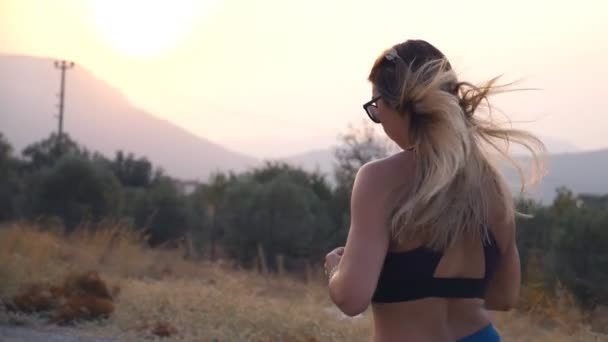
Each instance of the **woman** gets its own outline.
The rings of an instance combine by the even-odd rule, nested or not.
[[[369,76],[372,87],[372,100],[363,106],[371,120],[382,125],[385,132],[403,151],[389,157],[366,164],[359,170],[354,183],[351,202],[351,225],[345,247],[339,247],[327,255],[325,265],[331,299],[347,315],[354,316],[366,310],[371,303],[374,322],[372,341],[501,341],[491,322],[488,310],[510,310],[517,301],[520,282],[520,264],[515,239],[515,213],[512,196],[504,179],[490,161],[487,146],[503,152],[502,143],[517,142],[530,149],[536,167],[540,166],[537,151],[544,152],[543,143],[527,132],[502,128],[480,116],[479,109],[488,96],[501,90],[493,80],[479,87],[458,80],[448,61],[440,51],[426,41],[409,40],[386,51],[376,61]]]

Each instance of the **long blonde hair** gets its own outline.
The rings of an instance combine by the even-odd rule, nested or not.
[[[499,207],[491,212],[500,212],[504,219],[512,219],[516,213],[510,189],[506,181],[492,161],[491,149],[505,157],[517,170],[521,178],[523,191],[526,183],[522,166],[509,156],[509,144],[515,143],[525,147],[531,155],[533,181],[538,181],[543,170],[542,157],[546,151],[542,141],[529,132],[501,126],[493,121],[490,114],[487,118],[482,118],[480,112],[482,108],[491,113],[489,96],[510,90],[505,86],[498,86],[497,77],[479,86],[464,82],[460,82],[444,55],[429,43],[419,40],[410,40],[389,49],[376,60],[369,77],[388,105],[405,115],[410,115],[410,136],[415,146],[416,160],[415,175],[410,189],[394,209],[391,224],[392,238],[398,241],[421,240],[427,247],[437,250],[444,250],[461,237],[471,235],[487,238],[487,227],[491,220],[489,202]]]

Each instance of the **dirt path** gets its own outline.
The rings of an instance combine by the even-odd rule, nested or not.
[[[114,340],[103,339],[76,335],[77,333],[68,329],[54,328],[36,328],[0,325],[0,342],[118,342]]]

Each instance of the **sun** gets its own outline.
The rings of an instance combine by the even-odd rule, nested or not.
[[[195,19],[202,9],[202,5],[211,0],[93,0],[94,19],[97,29],[104,40],[113,48],[125,54],[142,57],[148,57],[160,54],[178,45],[180,40],[191,30],[195,23]]]

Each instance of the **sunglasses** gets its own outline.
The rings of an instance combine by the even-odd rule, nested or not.
[[[363,107],[369,117],[372,121],[376,123],[380,123],[380,121],[378,117],[378,107],[376,102],[382,97],[380,96],[376,96],[378,97],[371,98],[373,99],[363,105]]]

